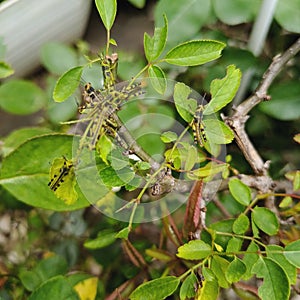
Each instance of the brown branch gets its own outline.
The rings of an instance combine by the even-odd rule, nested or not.
[[[271,98],[267,93],[270,86],[276,77],[281,71],[290,59],[296,55],[300,50],[300,37],[290,48],[286,50],[284,54],[274,57],[273,61],[263,76],[263,78],[254,95],[251,96],[235,108],[234,114],[230,117],[222,117],[234,132],[237,144],[256,175],[267,175],[267,172],[269,164],[268,162],[265,163],[250,140],[245,130],[245,123],[248,118],[247,114],[258,104],[265,100],[269,100]]]
[[[270,96],[266,95],[270,86],[274,80],[291,58],[293,58],[300,50],[300,37],[296,42],[281,55],[275,56],[271,64],[262,77],[263,79],[256,90],[255,94],[247,99],[237,107],[235,108],[235,112],[233,116],[245,116],[257,105],[261,102],[270,99]]]

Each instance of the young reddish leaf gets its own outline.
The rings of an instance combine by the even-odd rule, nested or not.
[[[261,258],[261,256],[252,269],[252,273],[256,275],[259,278],[263,278],[263,284],[258,288],[258,293],[261,299],[288,300],[289,299],[290,289],[289,282],[286,274],[282,268],[274,261],[268,258]]]
[[[166,54],[165,61],[171,64],[182,66],[194,66],[203,64],[209,62],[218,58],[221,56],[221,52],[225,46],[225,44],[221,42],[217,41],[209,40],[192,40],[194,41],[189,41],[181,44],[173,48]]]
[[[184,220],[183,230],[184,234],[186,237],[190,234],[194,233],[199,227],[201,224],[201,201],[203,202],[204,201],[202,197],[203,181],[201,180],[199,181],[195,181],[187,202]]]
[[[205,258],[210,255],[212,251],[211,246],[207,244],[201,240],[192,240],[192,241],[179,247],[178,250],[177,256],[184,259],[189,260],[199,260]]]
[[[54,89],[53,94],[53,99],[57,102],[62,102],[72,95],[80,83],[80,79],[82,74],[83,68],[82,66],[78,66],[71,69],[64,73],[58,80]]]
[[[180,282],[180,279],[174,276],[169,276],[165,277],[152,280],[142,284],[135,289],[131,294],[128,299],[135,300],[145,300],[143,299],[152,300],[164,299],[167,297],[173,294],[177,288]]]
[[[102,21],[107,31],[109,31],[113,25],[116,15],[117,8],[117,4],[116,0],[95,0],[96,6]]]
[[[253,210],[252,214],[253,220],[259,229],[271,236],[276,234],[278,232],[279,226],[278,220],[276,216],[273,212],[266,208],[262,207],[255,207]]]
[[[238,179],[236,178],[234,178],[229,181],[229,189],[232,195],[235,199],[236,201],[245,206],[249,205],[249,204],[251,200],[251,189]]]

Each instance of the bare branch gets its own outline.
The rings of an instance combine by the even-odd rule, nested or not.
[[[270,100],[270,97],[267,93],[270,86],[276,77],[281,71],[290,59],[296,55],[300,50],[300,37],[290,48],[286,50],[284,54],[274,57],[273,61],[263,76],[263,78],[254,95],[253,95],[236,107],[234,114],[230,117],[226,117],[222,116],[226,122],[233,130],[235,135],[235,139],[238,145],[256,175],[267,175],[267,172],[269,164],[268,162],[265,163],[251,142],[245,130],[245,123],[248,118],[247,114],[257,105],[264,100]]]

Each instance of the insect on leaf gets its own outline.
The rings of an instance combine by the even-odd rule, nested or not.
[[[76,182],[73,162],[70,160],[68,160],[64,157],[60,158],[55,158],[50,169],[50,182],[47,184],[57,197],[63,200],[67,205],[73,204],[77,200],[78,196],[75,190],[75,186]]]

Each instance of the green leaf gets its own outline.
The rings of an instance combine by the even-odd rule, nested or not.
[[[278,232],[279,226],[278,220],[276,216],[273,212],[266,208],[262,207],[255,207],[252,212],[252,216],[255,223],[259,229],[271,236],[276,234]]]
[[[196,285],[197,287],[198,280],[193,271],[190,275],[185,278],[181,286],[180,291],[180,300],[186,300],[184,299],[194,298],[195,294],[196,294],[195,287]]]
[[[46,281],[35,290],[28,298],[28,300],[47,300],[51,299],[70,300],[79,300],[79,298],[77,294],[70,284],[69,283],[67,279],[62,276],[56,276]]]
[[[207,24],[208,19],[211,15],[211,1],[203,0],[191,0],[179,1],[159,0],[155,6],[154,10],[155,26],[162,26],[163,22],[161,16],[163,11],[166,14],[169,22],[168,35],[168,45],[175,45],[182,41],[190,39],[194,37],[199,33],[200,29],[203,24]]]
[[[114,147],[114,145],[110,139],[105,135],[101,135],[101,136],[96,146],[96,150],[99,154],[100,158],[107,164],[108,164],[107,158],[108,156],[111,152]]]
[[[145,6],[146,0],[128,0],[130,3],[136,7],[141,9]]]
[[[234,221],[233,226],[233,232],[237,234],[245,234],[248,229],[250,225],[250,222],[248,217],[244,214],[240,214],[238,218]]]
[[[191,179],[204,178],[206,177],[215,175],[224,171],[229,166],[226,164],[219,164],[214,162],[210,162],[205,165],[205,166],[198,169],[193,170],[188,173],[188,175]]]
[[[0,184],[13,195],[17,199],[30,205],[56,211],[69,211],[89,206],[90,204],[81,193],[78,194],[79,198],[74,204],[68,205],[55,196],[48,186],[50,164],[55,158],[65,156],[71,159],[74,136],[53,134],[34,138],[24,143],[14,151],[4,158],[1,167]]]
[[[300,109],[299,111],[300,101],[299,97],[300,91],[300,85],[298,80],[293,80],[295,81],[290,81],[282,83],[279,83],[271,87],[269,93],[271,97],[271,101],[264,102],[259,105],[259,109],[270,116],[279,120],[288,121],[292,120],[296,120],[300,118]]]
[[[27,290],[32,291],[37,288],[45,281],[55,276],[59,275],[63,275],[68,271],[68,266],[66,260],[60,256],[54,254],[54,256],[44,259],[39,262],[36,267],[31,270],[32,271],[23,270],[19,273],[19,277]]]
[[[219,290],[219,285],[217,280],[215,279],[209,281],[208,280],[204,280],[202,283],[202,287],[198,290],[197,295],[197,300],[215,300],[218,298]]]
[[[261,258],[261,256],[252,269],[252,273],[256,275],[259,278],[263,278],[263,284],[258,288],[258,293],[261,299],[288,300],[290,293],[290,289],[289,282],[287,276],[284,271],[277,263],[272,260],[268,258]]]
[[[125,167],[125,168],[119,170],[115,170],[115,169],[109,166],[105,168],[104,168],[100,171],[100,175],[103,182],[106,186],[110,187],[123,186],[127,183],[128,183],[134,178],[135,174],[129,167]]]
[[[239,281],[245,273],[246,271],[246,267],[244,263],[239,258],[235,257],[234,256],[234,260],[231,262],[226,270],[225,276],[226,276],[227,281],[231,283]]]
[[[246,271],[244,275],[243,274],[243,279],[246,280],[250,279],[252,276],[251,271],[253,266],[257,261],[259,257],[258,252],[259,254],[259,247],[255,244],[252,240],[248,247],[245,255],[244,256],[243,261],[246,266]]]
[[[228,255],[232,255],[232,253],[235,253],[240,250],[243,243],[243,240],[240,238],[232,237],[229,241],[226,248],[226,253],[227,251]]]
[[[234,66],[235,65],[231,65],[227,67],[226,76],[222,79],[216,79],[211,82],[210,90],[212,97],[211,101],[206,105],[202,115],[206,115],[214,113],[218,111],[232,101],[239,87],[241,78],[241,71]]]
[[[8,77],[14,73],[14,71],[9,64],[6,63],[2,61],[0,61],[0,78],[4,78]]]
[[[152,248],[150,249],[146,249],[145,252],[147,255],[153,258],[157,259],[161,261],[168,262],[173,260],[174,259],[173,255],[166,251],[160,249]]]
[[[74,93],[74,92],[79,85],[83,69],[82,65],[71,69],[64,73],[58,80],[54,89],[53,94],[53,99],[57,102],[61,102],[65,100]]]
[[[222,121],[215,119],[205,119],[203,120],[204,130],[205,134],[208,141],[214,144],[226,144],[231,143],[234,138],[234,135],[231,129]]]
[[[115,238],[126,239],[128,239],[128,236],[130,232],[130,228],[128,227],[126,227],[124,228],[117,233],[115,234]]]
[[[300,133],[296,134],[293,138],[295,142],[296,141],[299,145],[300,143]]]
[[[161,140],[165,143],[169,143],[174,141],[177,140],[178,137],[176,133],[171,131],[166,131],[168,132],[163,132],[161,135]]]
[[[212,252],[211,246],[207,244],[201,240],[193,240],[183,245],[178,248],[178,251],[177,256],[184,259],[189,260],[199,260],[208,257]]]
[[[44,44],[41,48],[41,59],[42,63],[51,74],[60,75],[72,68],[78,64],[78,60],[76,51],[71,47],[65,44],[57,42],[51,42]]]
[[[164,299],[169,296],[173,294],[176,290],[180,282],[180,279],[174,276],[169,276],[165,277],[152,280],[142,284],[135,289],[131,294],[128,299],[135,300],[157,300]]]
[[[214,11],[217,17],[224,23],[231,25],[235,25],[248,22],[252,20],[257,13],[260,6],[260,1],[250,1],[252,2],[241,0],[213,0],[212,3],[213,3]]]
[[[84,247],[88,249],[98,249],[106,247],[110,245],[115,242],[116,238],[116,233],[111,231],[112,230],[103,230],[98,233],[97,238],[90,240],[89,240],[84,243]]]
[[[181,44],[173,48],[166,54],[165,61],[171,64],[182,66],[194,66],[203,64],[209,62],[218,58],[221,56],[221,52],[225,46],[225,44],[221,42],[210,40],[192,40],[194,41],[189,41]]]
[[[104,25],[108,32],[111,29],[115,20],[117,8],[117,4],[116,0],[95,0],[96,6],[102,21]]]
[[[289,262],[298,268],[300,268],[300,240],[298,240],[291,243],[286,246],[284,251],[284,255]]]
[[[0,86],[0,107],[7,112],[14,114],[21,115],[25,115],[34,113],[40,110],[47,102],[46,94],[35,84],[33,82],[19,79],[14,79],[16,80],[11,80],[4,83]]]
[[[190,87],[189,87],[183,83],[176,83],[175,87],[174,88],[174,95],[173,95],[176,108],[179,114],[185,121],[189,123],[193,120],[193,115],[190,113],[194,113],[196,109],[197,105],[197,101],[195,99],[189,98],[187,97],[190,95],[191,91]]]
[[[2,146],[2,150],[3,156],[6,156],[15,149],[27,140],[34,137],[43,135],[51,133],[51,130],[47,128],[41,127],[23,127],[23,128],[13,131],[8,137],[4,139],[4,145]]]
[[[168,30],[168,21],[165,15],[164,16],[164,26],[162,27],[155,27],[155,29],[153,37],[150,37],[146,32],[144,35],[144,45],[145,55],[149,63],[150,62],[151,62],[158,58],[161,54],[165,47],[167,38]]]
[[[267,255],[268,257],[272,259],[281,266],[281,268],[285,271],[290,283],[290,285],[296,283],[297,273],[296,266],[293,265],[285,258],[283,248],[277,245],[269,245],[266,247]],[[300,249],[299,247],[299,251],[300,253]]]
[[[275,15],[275,19],[285,30],[296,33],[300,33],[300,22],[299,18],[300,10],[300,1],[298,0],[286,0],[284,1],[279,1],[276,8]]]
[[[229,265],[229,262],[225,259],[221,257],[216,255],[215,257],[214,255],[211,264],[211,269],[218,280],[218,283],[220,287],[227,288],[231,285],[230,284],[227,280],[225,275],[226,273],[226,271]]]
[[[229,181],[229,188],[230,192],[235,199],[236,201],[245,206],[249,205],[249,204],[251,200],[251,192],[250,188],[238,179],[236,178],[234,178]]]
[[[162,69],[159,66],[153,65],[151,66],[150,66],[148,70],[151,83],[155,90],[160,94],[164,94],[166,89],[166,79],[165,74]]]
[[[190,171],[194,166],[197,163],[198,159],[198,152],[195,146],[191,145],[190,146],[188,149],[187,156],[184,168],[185,170]]]

